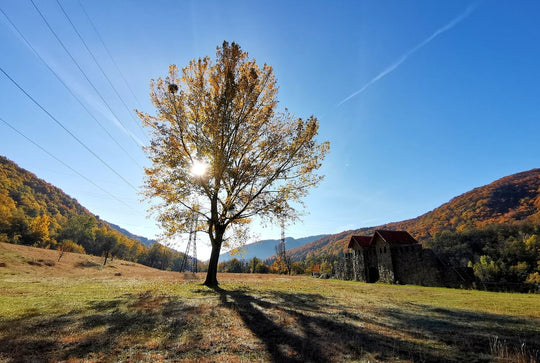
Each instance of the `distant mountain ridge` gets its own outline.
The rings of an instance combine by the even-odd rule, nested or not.
[[[231,252],[227,252],[220,255],[220,261],[223,262],[230,260],[233,258],[249,260],[255,257],[264,260],[276,254],[275,247],[281,240],[279,239],[268,239],[245,245],[243,249],[243,253],[232,256]],[[326,237],[326,235],[316,235],[297,239],[287,236],[285,240],[287,249],[297,248],[312,241]]]
[[[476,188],[454,198],[437,208],[416,218],[377,226],[357,229],[326,236],[294,249],[290,250],[293,260],[300,260],[312,255],[328,254],[333,255],[345,250],[351,235],[371,235],[376,229],[405,230],[421,242],[445,230],[450,231],[456,231],[498,223],[509,223],[527,220],[540,225],[540,169],[536,168],[504,177],[484,186]]]
[[[149,246],[153,244],[153,243],[157,243],[157,241],[153,239],[149,239],[145,237],[134,234],[123,228],[117,225],[110,222],[107,222],[110,226],[119,232],[129,237],[130,238],[137,240],[147,246]]]

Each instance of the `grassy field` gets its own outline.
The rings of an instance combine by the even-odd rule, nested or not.
[[[221,283],[220,289],[209,289],[201,285],[203,276],[159,271],[124,261],[114,261],[103,267],[100,259],[86,255],[66,254],[59,263],[57,252],[0,243],[0,361],[14,362],[23,361],[188,361],[199,362],[221,361],[330,362],[353,361],[367,362],[388,361],[437,362],[445,361],[466,362],[534,362],[540,358],[540,294],[513,294],[324,280],[307,277],[287,277],[272,275],[224,274],[217,276]]]

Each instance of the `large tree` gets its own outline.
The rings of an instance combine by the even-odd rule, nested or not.
[[[296,118],[285,109],[278,112],[276,80],[271,67],[265,63],[262,67],[235,43],[224,42],[217,50],[215,63],[208,57],[192,60],[180,73],[176,65],[170,65],[168,76],[151,81],[151,98],[156,110],[155,116],[139,112],[144,125],[151,130],[151,144],[145,148],[153,164],[146,169],[145,196],[158,199],[155,206],[159,221],[168,235],[188,232],[194,220],[199,220],[198,228],[208,232],[212,248],[205,285],[217,286],[217,266],[221,248],[228,235],[234,233],[239,236],[254,216],[271,221],[296,219],[298,215],[297,208],[302,206],[300,199],[323,178],[316,173],[329,149],[328,142],[317,143],[318,121],[312,116],[306,119]]]

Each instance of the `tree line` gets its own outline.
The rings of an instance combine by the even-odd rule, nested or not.
[[[139,263],[151,267],[163,270],[181,271],[185,262],[184,255],[158,243],[154,243],[149,246],[144,245],[138,241],[127,237],[113,229],[104,222],[91,215],[77,215],[70,218],[62,225],[55,224],[52,218],[44,214],[35,218],[21,218],[14,223],[0,228],[0,242],[13,243],[49,249],[55,249],[59,251],[59,262],[66,252],[83,253],[104,257],[103,263],[115,258]],[[198,262],[200,271],[204,268],[203,264]],[[54,229],[50,228],[54,225]]]
[[[340,256],[336,255],[326,255],[312,256],[300,261],[291,261],[289,265],[279,255],[263,260],[255,257],[249,260],[235,258],[218,264],[218,272],[237,273],[264,273],[298,275],[319,275],[324,274],[331,275],[333,272],[333,265],[339,260]]]
[[[540,225],[526,222],[506,224],[494,224],[481,228],[471,228],[461,231],[444,231],[436,235],[425,243],[438,255],[447,260],[454,266],[471,267],[474,271],[475,276],[481,283],[540,284]]]

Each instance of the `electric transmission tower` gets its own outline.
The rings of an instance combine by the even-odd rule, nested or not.
[[[291,259],[286,250],[285,224],[283,220],[281,222],[281,239],[279,243],[276,247],[276,252],[282,262],[285,266],[287,270],[287,273],[290,274],[291,270]]]
[[[280,253],[285,253],[286,250],[285,245],[285,225],[283,221],[281,221],[281,234],[280,249]]]
[[[189,269],[194,273],[198,272],[197,258],[196,239],[196,229],[198,221],[198,215],[196,215],[191,218],[190,226],[190,230],[188,242],[184,255],[184,256],[180,270],[180,273]],[[191,248],[192,250],[193,256],[189,255]],[[191,267],[189,265],[191,261]]]

